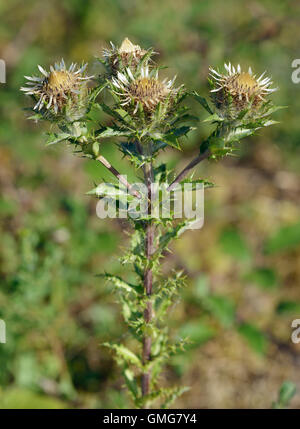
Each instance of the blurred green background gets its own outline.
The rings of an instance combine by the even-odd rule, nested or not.
[[[156,61],[169,67],[163,74],[177,75],[177,81],[208,97],[207,77],[209,65],[220,66],[226,61],[252,68],[259,74],[266,70],[281,90],[272,97],[277,104],[289,106],[275,114],[280,123],[243,142],[240,149],[240,157],[227,159],[218,164],[203,163],[197,170],[197,177],[206,178],[216,183],[218,187],[206,191],[205,224],[202,230],[189,232],[174,245],[174,252],[167,257],[166,269],[181,268],[187,274],[189,286],[183,291],[183,299],[170,311],[169,324],[174,336],[189,336],[193,343],[188,351],[171,360],[163,375],[165,385],[185,384],[191,387],[174,405],[186,408],[269,408],[284,380],[291,380],[299,389],[290,406],[300,407],[300,346],[291,342],[291,321],[300,317],[300,239],[299,140],[300,86],[291,82],[292,60],[300,57],[300,3],[295,0],[234,1],[164,0],[64,0],[42,1],[0,0],[0,56],[7,64],[7,83],[0,86],[0,318],[5,320],[7,328],[7,344],[0,344],[0,408],[120,408],[130,406],[119,372],[110,354],[100,344],[107,340],[130,342],[113,291],[94,275],[106,270],[121,276],[122,270],[117,260],[127,239],[123,233],[127,226],[123,221],[97,219],[95,212],[96,201],[84,194],[103,178],[112,179],[101,165],[74,157],[65,146],[45,147],[43,133],[46,129],[27,120],[23,109],[30,104],[19,91],[26,75],[37,74],[37,63],[46,67],[63,56],[66,61],[88,61],[92,72],[98,73],[94,58],[111,41],[119,45],[125,36],[145,48],[152,47],[160,54]],[[183,141],[183,153],[168,150],[164,156],[171,166],[181,167],[193,156],[209,129],[200,123],[191,140]],[[133,173],[112,142],[106,141],[101,148],[108,159],[131,177]],[[192,105],[193,112],[204,119],[205,113],[199,105]]]

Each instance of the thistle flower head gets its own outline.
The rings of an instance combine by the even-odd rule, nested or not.
[[[76,64],[73,62],[67,70],[63,59],[60,63],[55,63],[54,67],[50,65],[50,70],[49,72],[40,66],[38,66],[42,76],[38,77],[34,76],[24,76],[28,81],[25,87],[20,88],[25,94],[33,96],[38,100],[33,109],[39,111],[44,108],[56,114],[62,110],[67,104],[70,99],[72,100],[77,99],[83,88],[86,89],[86,81],[91,78],[84,75],[87,64],[84,65],[78,69]]]
[[[112,77],[112,82],[113,92],[120,97],[122,106],[126,107],[130,110],[132,109],[135,115],[140,106],[143,109],[145,113],[151,113],[160,102],[162,102],[168,98],[173,96],[178,92],[178,88],[174,88],[175,77],[171,80],[165,79],[161,81],[158,77],[158,72],[150,72],[148,66],[146,66],[140,70],[139,74],[136,78],[128,67],[124,73],[118,72],[116,78]]]
[[[265,72],[258,78],[253,73],[250,66],[247,72],[241,70],[240,64],[236,68],[229,63],[224,65],[225,69],[227,73],[221,73],[210,67],[210,74],[213,79],[212,99],[215,105],[223,115],[229,118],[234,118],[243,110],[249,108],[249,113],[255,116],[258,112],[259,108],[267,101],[266,97],[273,92],[277,90],[277,88],[269,88],[272,83],[271,78],[265,77]]]
[[[142,49],[139,45],[135,45],[126,37],[119,48],[117,47],[111,42],[111,49],[103,49],[103,55],[106,60],[107,64],[111,67],[113,74],[116,74],[117,70],[120,70],[121,67],[125,68],[130,66],[130,67],[134,68],[138,65],[140,61],[147,52],[146,50]]]

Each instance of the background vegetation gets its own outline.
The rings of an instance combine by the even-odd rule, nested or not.
[[[112,179],[100,164],[74,157],[64,146],[45,147],[41,129],[26,119],[22,109],[27,104],[19,90],[24,81],[23,75],[35,74],[37,64],[47,66],[63,56],[68,61],[88,61],[94,74],[98,71],[93,59],[111,39],[117,45],[126,36],[143,47],[154,47],[160,54],[158,61],[170,65],[165,74],[178,75],[177,81],[208,96],[206,79],[209,65],[221,66],[225,60],[245,66],[251,65],[259,74],[266,69],[281,90],[273,96],[275,103],[289,106],[275,115],[281,123],[242,143],[239,158],[230,158],[218,164],[202,163],[196,176],[214,181],[218,187],[206,191],[206,221],[202,230],[186,233],[168,257],[168,267],[182,268],[188,276],[189,285],[184,292],[184,299],[173,308],[169,318],[175,336],[189,336],[193,343],[188,351],[171,361],[165,375],[165,383],[187,384],[192,388],[176,402],[175,407],[243,408],[270,407],[282,382],[288,378],[300,388],[299,347],[291,342],[291,320],[300,317],[300,216],[299,137],[300,87],[291,82],[291,61],[299,56],[300,38],[299,28],[300,4],[295,0],[233,1],[159,0],[64,0],[40,1],[0,0],[0,55],[7,63],[7,83],[0,87],[0,316],[7,324],[7,344],[0,344],[0,407],[20,408],[95,407],[117,408],[131,406],[122,388],[118,369],[108,351],[99,345],[107,339],[126,341],[126,332],[112,292],[96,274],[107,270],[119,275],[122,269],[116,259],[126,242],[126,223],[116,220],[99,220],[95,213],[96,201],[85,195],[100,179]],[[197,150],[199,143],[209,132],[208,126],[200,123],[199,128],[184,145],[183,153],[168,149],[164,155],[171,165],[178,161],[183,166]],[[102,145],[104,155],[131,177],[132,173],[111,140]],[[300,393],[292,399],[292,407],[300,407]],[[206,113],[195,105],[195,113],[204,119]]]

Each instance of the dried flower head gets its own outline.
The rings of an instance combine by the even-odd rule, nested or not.
[[[66,105],[69,99],[75,98],[80,93],[83,86],[86,87],[86,81],[91,78],[84,75],[87,64],[84,65],[76,70],[77,64],[72,63],[68,70],[63,60],[59,63],[55,63],[54,67],[51,65],[49,73],[40,66],[38,67],[43,77],[27,76],[24,77],[29,81],[25,83],[29,85],[20,89],[28,95],[33,95],[38,100],[33,109],[40,111],[43,107],[54,112],[56,115]]]
[[[258,79],[253,73],[250,67],[246,73],[242,71],[239,64],[236,68],[229,63],[224,65],[224,66],[228,74],[220,73],[212,68],[210,68],[210,74],[213,79],[212,99],[215,105],[223,115],[233,118],[244,109],[249,108],[254,116],[265,101],[267,96],[278,89],[276,88],[269,88],[272,83],[270,78],[264,77],[265,71]]]
[[[154,74],[150,72],[148,66],[142,68],[138,77],[134,76],[129,68],[126,69],[124,73],[118,72],[116,78],[112,77],[112,85],[114,93],[121,97],[121,105],[133,109],[133,114],[135,114],[141,106],[146,114],[154,110],[158,103],[163,102],[168,97],[173,96],[178,92],[178,88],[174,88],[173,86],[176,76],[171,80],[164,79],[161,82],[158,78],[158,74],[157,70]]]
[[[103,55],[105,58],[107,63],[111,68],[114,75],[120,68],[120,64],[123,68],[131,66],[129,67],[135,68],[147,52],[146,50],[142,49],[139,45],[135,45],[126,37],[119,48],[117,47],[111,42],[111,49],[103,49]]]

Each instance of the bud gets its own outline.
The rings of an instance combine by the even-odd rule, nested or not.
[[[119,48],[115,47],[111,41],[111,49],[103,49],[103,56],[105,57],[107,65],[111,68],[112,74],[116,74],[118,70],[123,69],[127,67],[136,68],[140,61],[148,51],[143,49],[139,45],[135,45],[126,37]]]

